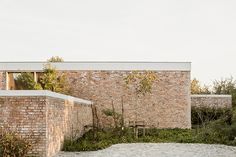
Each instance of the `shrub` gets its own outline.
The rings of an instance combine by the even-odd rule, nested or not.
[[[227,124],[231,124],[232,118],[232,110],[227,108],[207,108],[193,107],[191,110],[191,119],[192,125],[193,127],[200,126],[204,126],[209,122],[214,121],[220,119],[224,119],[224,120]]]
[[[236,110],[233,111],[233,117],[231,123],[228,122],[228,117],[232,117],[232,111],[217,111],[216,113],[211,110],[209,112],[207,109],[207,113],[216,115],[218,116],[209,116],[212,118],[208,118],[207,122],[204,127],[192,129],[157,129],[155,128],[146,130],[146,136],[140,136],[139,138],[135,138],[133,133],[133,129],[126,128],[120,133],[118,129],[115,129],[97,130],[97,135],[94,139],[93,133],[93,129],[83,135],[81,138],[71,141],[66,141],[64,147],[64,151],[90,151],[102,149],[106,148],[113,144],[122,143],[148,142],[156,143],[163,142],[167,142],[190,143],[195,143],[218,144],[223,144],[236,146],[236,139],[235,141],[236,133]],[[226,113],[229,115],[225,116],[222,114]],[[204,109],[204,114],[206,111]],[[208,121],[210,119],[213,121]]]
[[[51,91],[60,93],[65,94],[69,94],[69,89],[67,85],[68,84],[66,80],[66,76],[64,74],[60,74],[56,69],[49,64],[46,64],[44,68],[44,72],[42,76],[40,78],[40,83],[43,89],[46,90],[51,90]]]
[[[21,73],[18,77],[17,75],[16,82],[16,89],[21,90],[27,90],[42,89],[40,85],[34,81],[34,77],[32,73],[24,72],[25,73]]]
[[[0,156],[3,157],[25,157],[30,150],[32,149],[33,141],[27,139],[33,135],[30,135],[27,137],[20,136],[16,131],[12,131],[11,129],[7,128],[1,128],[0,135]]]

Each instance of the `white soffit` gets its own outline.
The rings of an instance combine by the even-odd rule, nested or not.
[[[191,71],[191,63],[189,62],[63,62],[59,63],[49,63],[54,67],[59,70],[122,70],[143,70],[164,71]],[[0,62],[0,71],[42,71],[44,66],[45,64],[46,66],[47,62]]]

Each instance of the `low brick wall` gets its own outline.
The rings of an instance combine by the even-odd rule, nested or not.
[[[232,96],[230,95],[191,95],[191,107],[198,107],[215,108],[231,108],[232,106]]]
[[[47,91],[0,91],[0,126],[4,126],[8,125],[9,127],[16,128],[19,133],[24,136],[29,135],[33,130],[34,134],[30,140],[34,140],[39,141],[34,146],[32,151],[28,154],[32,156],[47,157],[51,157],[61,150],[65,138],[74,138],[80,136],[84,133],[84,126],[92,124],[92,119],[91,102]]]

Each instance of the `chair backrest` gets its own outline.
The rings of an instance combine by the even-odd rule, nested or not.
[[[129,122],[128,126],[131,127],[141,126],[145,126],[145,121],[129,121]]]

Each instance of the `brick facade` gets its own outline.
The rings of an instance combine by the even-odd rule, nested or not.
[[[59,151],[60,151],[63,145],[64,139],[69,139],[73,138],[74,139],[83,135],[85,130],[84,126],[93,124],[92,123],[92,113],[91,106],[72,102],[71,101],[48,97],[47,98],[47,150],[47,156],[50,157],[54,155]]]
[[[5,90],[6,88],[6,72],[1,71],[3,72],[1,72],[0,70],[0,90]]]
[[[192,107],[196,107],[213,108],[231,108],[232,106],[232,96],[230,95],[192,95],[191,98],[191,105]]]
[[[130,71],[66,71],[66,75],[69,81],[73,96],[82,98],[92,100],[98,108],[100,121],[102,126],[106,126],[113,121],[104,116],[101,111],[105,109],[111,109],[111,103],[113,102],[117,112],[121,113],[121,101],[123,96],[124,108],[124,116],[126,124],[130,121],[137,120],[145,121],[150,127],[169,128],[191,128],[190,111],[191,110],[190,103],[190,71],[158,71],[156,72],[158,79],[154,84],[151,94],[137,98],[133,91],[127,89],[125,85],[124,79]]]
[[[17,130],[20,134],[24,136],[29,135],[32,131],[35,133],[31,140],[38,141],[34,146],[32,152],[28,155],[43,157],[50,157],[56,154],[62,148],[63,142],[65,138],[76,137],[81,136],[84,132],[84,125],[91,125],[92,121],[92,115],[91,106],[86,104],[76,102],[69,100],[62,99],[49,96],[0,96],[0,126],[4,126],[8,125],[13,128],[17,128]],[[73,129],[76,128],[77,130]]]

